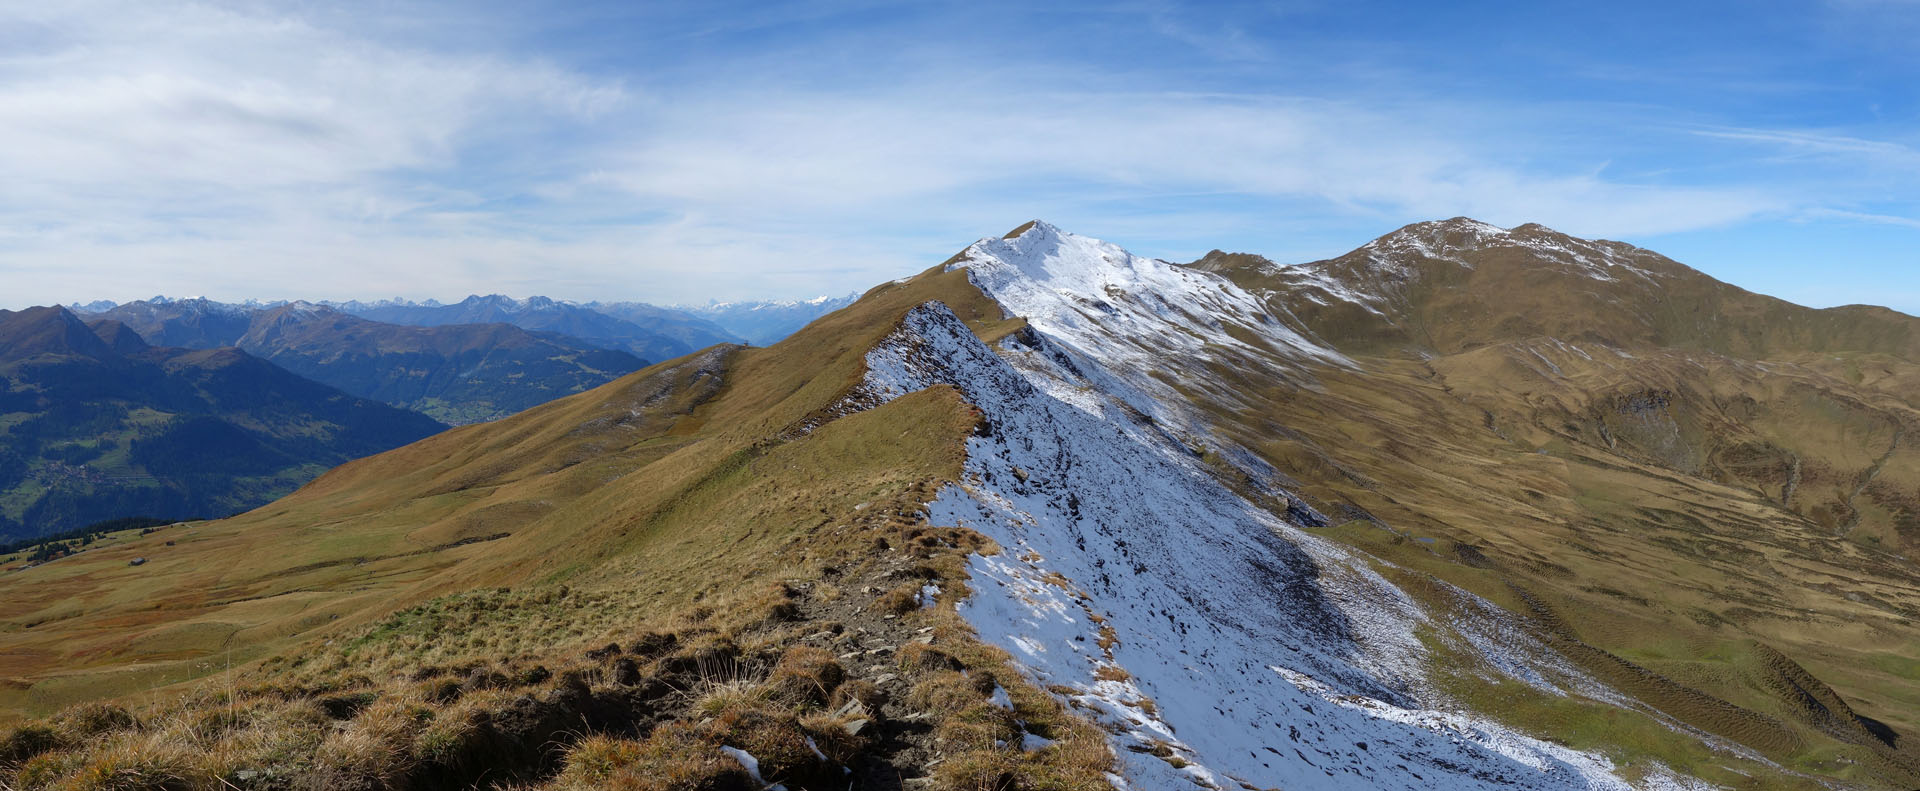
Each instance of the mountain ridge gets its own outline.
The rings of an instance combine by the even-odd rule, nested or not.
[[[716,343],[746,341],[765,346],[784,337],[816,317],[849,304],[857,295],[780,300],[712,301],[698,305],[661,305],[631,301],[570,301],[538,296],[517,298],[499,294],[473,295],[454,303],[398,297],[378,300],[318,301],[314,303],[383,322],[427,326],[451,323],[513,322],[527,329],[559,331],[610,348],[634,352],[647,359],[672,357]],[[156,298],[120,304],[105,300],[67,306],[79,313],[94,314],[165,307],[176,313],[193,308],[230,317],[279,307],[289,300],[247,300],[242,303],[221,303],[203,298]],[[173,328],[180,334],[162,338],[174,345],[203,346],[235,333],[231,328],[196,331],[190,328]],[[160,321],[131,315],[118,315],[148,338],[159,338]]]
[[[1920,581],[1909,542],[1920,457],[1904,439],[1919,371],[1889,352],[1818,352],[1831,342],[1900,340],[1898,335],[1754,327],[1777,315],[1699,283],[1671,292],[1694,309],[1736,308],[1703,326],[1656,311],[1530,313],[1538,305],[1619,307],[1584,291],[1657,277],[1630,251],[1541,250],[1544,228],[1496,229],[1528,243],[1480,247],[1494,232],[1461,224],[1433,243],[1400,245],[1282,279],[1250,257],[1177,266],[1035,221],[863,296],[770,347],[725,346],[658,364],[587,392],[340,467],[269,509],[195,529],[201,540],[162,555],[156,539],[131,538],[112,553],[150,552],[176,570],[221,553],[238,559],[229,597],[191,617],[246,622],[234,641],[249,681],[354,690],[389,712],[416,705],[431,722],[547,723],[445,738],[488,748],[500,777],[557,789],[671,776],[717,778],[751,764],[797,789],[925,779],[942,788],[1106,788],[1114,775],[1140,787],[1897,788],[1919,782],[1920,681],[1899,660],[1919,648]],[[857,713],[877,737],[852,758],[781,691],[799,667],[826,667],[817,704]],[[352,715],[340,731],[383,744],[383,776],[459,771],[385,716]],[[1,579],[11,624],[52,613],[60,589],[31,572]],[[135,603],[107,601],[26,638],[51,656],[60,632],[100,636]],[[13,689],[53,691],[115,670],[89,657],[51,679],[52,657],[23,667]],[[740,690],[645,698],[702,666],[737,667]],[[642,709],[657,719],[582,739],[575,723]],[[121,553],[59,560],[108,581],[126,578]],[[194,676],[180,661],[140,648],[124,658]],[[246,691],[246,705],[273,713],[302,703]],[[298,611],[235,609],[299,591]],[[1465,303],[1487,308],[1450,327],[1439,318]],[[509,757],[526,743],[548,745],[545,759]],[[885,697],[829,698],[838,683]],[[332,525],[349,525],[360,546],[340,547]],[[446,682],[463,691],[441,700],[419,690]]]
[[[713,344],[739,340],[723,331],[695,318],[661,314],[642,318],[644,324],[608,314],[589,305],[554,300],[540,295],[521,299],[496,294],[474,295],[456,303],[437,305],[390,305],[364,308],[357,314],[366,319],[413,326],[504,323],[539,332],[551,332],[577,338],[603,348],[629,352],[642,359],[655,360],[678,357]]]
[[[1336,258],[1290,265],[1213,254],[1191,264],[1227,276],[1243,286],[1287,294],[1278,302],[1307,325],[1352,339],[1370,352],[1391,345],[1450,353],[1476,345],[1541,334],[1571,340],[1587,337],[1621,347],[1691,346],[1742,357],[1784,351],[1882,351],[1920,360],[1920,319],[1848,307],[1812,309],[1729,285],[1656,253],[1619,242],[1581,240],[1534,223],[1505,229],[1465,218],[1407,225]],[[1691,305],[1691,313],[1675,310],[1668,302]],[[1724,317],[1737,326],[1720,326],[1711,317]],[[1477,295],[1501,294],[1500,302]]]

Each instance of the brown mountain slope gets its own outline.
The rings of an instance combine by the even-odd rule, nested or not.
[[[1337,259],[1283,267],[1254,256],[1215,253],[1194,264],[1252,289],[1307,333],[1352,355],[1354,369],[1316,369],[1317,392],[1275,389],[1243,364],[1209,366],[1245,403],[1216,415],[1222,429],[1302,483],[1302,491],[1348,525],[1334,531],[1381,553],[1410,553],[1439,574],[1543,619],[1559,636],[1606,650],[1665,681],[1614,681],[1715,733],[1744,733],[1748,744],[1772,743],[1790,765],[1867,780],[1892,773],[1818,746],[1829,737],[1912,768],[1920,698],[1920,635],[1912,626],[1920,601],[1920,451],[1915,450],[1918,319],[1878,308],[1808,309],[1727,286],[1653,253],[1614,243],[1578,240],[1533,225],[1506,230],[1458,220],[1409,226]],[[1864,717],[1845,727],[1796,691],[1803,667]],[[1678,687],[1728,702],[1779,725],[1715,725]]]
[[[1506,230],[1463,219],[1408,226],[1336,259],[1283,268],[1254,256],[1214,254],[1195,264],[1254,289],[1318,338],[1363,357],[1422,358],[1453,393],[1486,412],[1484,420],[1512,440],[1537,447],[1568,440],[1760,494],[1831,532],[1920,558],[1920,459],[1908,438],[1916,407],[1913,370],[1920,355],[1920,319],[1879,308],[1857,306],[1815,310],[1737,289],[1655,254],[1618,243],[1581,240],[1532,225]]]

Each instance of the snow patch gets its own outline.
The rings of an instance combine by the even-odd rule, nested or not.
[[[739,763],[748,774],[755,785],[767,791],[786,791],[785,786],[780,784],[768,784],[762,776],[757,759],[747,752],[741,749],[723,745],[720,749]]]

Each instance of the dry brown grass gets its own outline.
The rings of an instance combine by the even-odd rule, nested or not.
[[[891,589],[874,601],[873,607],[877,612],[895,615],[904,615],[913,612],[921,607],[921,585],[916,583],[907,583]]]
[[[745,775],[720,746],[748,749],[768,775],[808,787],[833,782],[872,745],[848,727],[889,704],[874,682],[850,679],[832,652],[798,643],[823,625],[805,621],[801,593],[826,606],[855,595],[835,582],[892,557],[916,558],[911,578],[873,604],[873,614],[929,623],[939,648],[908,642],[899,659],[922,673],[962,665],[951,653],[978,643],[951,610],[964,589],[964,554],[997,549],[973,532],[924,526],[918,505],[957,473],[976,414],[944,387],[796,430],[858,381],[861,354],[909,307],[939,296],[989,336],[1017,327],[951,272],[884,292],[782,345],[670,363],[492,425],[468,427],[331,472],[294,496],[246,516],[169,532],[167,548],[129,542],[125,550],[157,556],[134,574],[106,550],[0,580],[0,626],[36,624],[14,672],[30,680],[35,702],[141,691],[125,708],[86,706],[13,734],[1,747],[0,778],[18,787],[369,788],[432,782],[652,789],[740,787]],[[932,727],[973,749],[1020,736],[1009,711],[983,703],[977,688],[967,706],[929,712]],[[1002,655],[973,650],[979,679],[1005,678],[1036,732],[1073,735],[1078,727],[1045,693],[1025,687]],[[1083,742],[1014,757],[1025,777],[1099,779]],[[662,712],[667,721],[596,735],[579,724],[582,695],[596,706]],[[922,607],[920,585],[937,578],[946,592],[937,608]],[[510,534],[476,544],[445,545],[482,529]],[[24,706],[29,697],[0,690],[0,706]],[[536,772],[550,757],[561,769],[547,784]],[[104,677],[129,686],[87,687]],[[211,623],[242,624],[214,634]]]
[[[558,791],[580,791],[604,789],[615,791],[746,791],[753,788],[750,778],[737,761],[719,750],[719,746],[689,725],[672,723],[657,730],[647,738],[640,741],[591,738],[569,753],[565,768],[549,787]]]
[[[773,669],[770,683],[783,698],[802,705],[824,705],[831,699],[838,688],[847,678],[846,670],[830,652],[814,646],[796,645],[787,649]]]

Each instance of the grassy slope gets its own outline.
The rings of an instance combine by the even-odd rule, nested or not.
[[[8,635],[0,659],[6,681],[0,704],[14,714],[42,714],[85,697],[146,691],[326,638],[439,594],[476,587],[560,580],[581,584],[642,575],[663,600],[680,600],[773,567],[772,555],[864,498],[957,468],[958,458],[914,446],[913,422],[868,421],[886,440],[824,432],[794,443],[780,438],[786,428],[829,404],[861,375],[861,355],[914,303],[944,296],[962,313],[990,323],[1000,317],[954,274],[883,288],[790,341],[764,350],[724,347],[667,363],[496,423],[463,427],[388,453],[344,465],[280,501],[232,519],[173,528],[0,578],[0,627]],[[777,563],[805,563],[805,550]],[[136,555],[152,559],[142,567],[126,565]],[[916,400],[892,412],[914,411]]]

